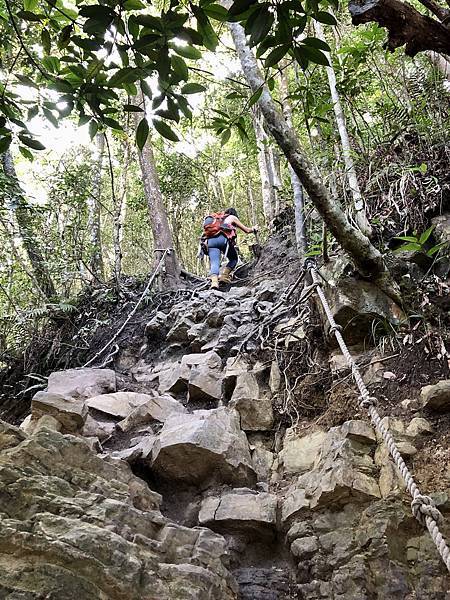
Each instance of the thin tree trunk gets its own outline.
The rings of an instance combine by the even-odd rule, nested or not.
[[[364,234],[370,236],[372,233],[372,229],[367,218],[365,206],[357,178],[352,156],[352,152],[348,135],[345,116],[342,107],[336,85],[336,77],[330,53],[325,52],[330,62],[330,66],[326,68],[330,91],[337,125],[342,146],[342,156],[344,161],[346,172],[346,176],[353,200],[353,207],[355,211],[355,219],[358,226]],[[322,25],[316,20],[315,25],[316,34],[318,38],[325,42],[326,41]]]
[[[261,182],[261,186],[263,206],[263,210],[267,224],[274,218],[274,204],[275,204],[273,192],[273,177],[271,177],[271,173],[270,166],[267,159],[267,151],[266,147],[267,137],[264,131],[262,119],[262,115],[258,111],[254,111],[253,118],[253,122],[257,147],[257,156]]]
[[[282,207],[280,205],[280,193],[282,189],[282,185],[280,171],[280,158],[279,154],[275,148],[271,147],[269,150],[270,163],[272,172],[273,186],[273,190],[275,201],[275,214],[277,214],[281,211]]]
[[[46,263],[33,229],[33,215],[31,207],[28,206],[18,180],[11,153],[8,149],[2,156],[2,164],[5,175],[11,179],[14,190],[13,204],[11,204],[11,211],[14,215],[17,223],[20,237],[32,267],[34,279],[37,285],[45,298],[50,301],[57,300],[57,293],[51,277],[48,271]]]
[[[103,133],[96,134],[97,155],[98,154],[94,169],[92,180],[91,193],[87,199],[87,205],[88,215],[87,224],[88,234],[90,238],[90,254],[89,267],[93,280],[99,282],[104,282],[104,268],[102,252],[101,235],[101,205],[100,201],[102,172],[104,154],[105,138]]]
[[[447,82],[450,82],[450,61],[448,60],[442,55],[432,51],[428,51],[426,54],[431,62],[436,68],[443,76]],[[448,87],[447,85],[446,90],[449,91]]]
[[[128,185],[128,171],[130,160],[130,145],[127,139],[124,143],[123,162],[121,174],[120,195],[118,199],[116,199],[116,205],[114,208],[114,231],[113,235],[114,253],[114,269],[116,284],[119,288],[122,269],[122,250],[123,230],[125,219]]]
[[[304,197],[303,188],[299,178],[295,172],[290,162],[288,165],[294,202],[295,218],[295,229],[297,249],[300,257],[303,257],[306,252],[306,238],[304,212]],[[288,96],[289,92],[288,82],[285,69],[282,69],[280,73],[280,88],[282,96],[282,104],[284,116],[286,120],[287,125],[293,129],[292,111]]]
[[[170,229],[168,216],[165,208],[161,191],[151,143],[149,138],[142,150],[138,150],[138,154],[142,177],[145,195],[149,211],[150,224],[152,231],[155,255],[155,260],[153,261],[155,265],[159,262],[162,251],[171,247],[172,250],[170,255],[166,255],[165,262],[165,274],[175,282],[179,279],[180,270],[177,257],[175,251],[174,240]],[[140,120],[141,116],[136,112],[135,117],[136,127]],[[140,102],[135,100],[135,105]]]
[[[262,89],[261,95],[258,102],[267,124],[269,130],[284,153],[307,192],[311,200],[326,223],[332,234],[353,259],[357,268],[363,276],[368,277],[376,281],[379,286],[396,301],[400,300],[399,292],[386,267],[382,256],[363,233],[349,223],[342,208],[338,202],[333,202],[317,171],[304,155],[295,131],[289,126],[273,100],[262,76],[253,53],[247,44],[244,30],[239,23],[228,23],[246,80],[254,93]]]

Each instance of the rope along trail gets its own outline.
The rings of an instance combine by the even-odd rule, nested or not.
[[[107,348],[117,339],[120,334],[125,328],[128,323],[136,312],[147,293],[160,270],[160,269],[167,254],[170,254],[172,248],[166,248],[163,252],[159,261],[142,294],[134,307],[131,311],[126,319],[122,325],[109,341],[88,361],[83,365],[83,368],[88,366],[92,364],[96,359],[100,357]]]
[[[421,494],[419,489],[403,459],[391,434],[381,422],[381,418],[376,408],[376,399],[371,396],[363,381],[357,365],[351,355],[341,334],[342,328],[335,322],[328,303],[320,284],[319,274],[313,261],[308,260],[305,266],[310,271],[313,285],[316,290],[331,327],[330,332],[334,334],[348,365],[351,369],[353,377],[360,391],[359,402],[360,406],[368,411],[373,425],[383,439],[394,461],[400,472],[408,490],[413,499],[411,505],[412,513],[417,520],[426,526],[448,570],[450,571],[450,550],[437,524],[442,521],[442,516],[431,497]]]

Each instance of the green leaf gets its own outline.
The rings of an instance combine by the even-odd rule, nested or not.
[[[135,20],[138,24],[150,29],[157,30],[162,32],[164,29],[162,21],[160,18],[149,15],[139,15],[135,17]]]
[[[92,5],[85,5],[79,10],[79,14],[84,17],[91,19],[96,19],[102,21],[110,21],[114,18],[115,14],[109,7],[99,4],[94,4]]]
[[[58,48],[63,49],[67,47],[70,41],[71,35],[73,29],[73,25],[71,24],[64,27],[58,37],[58,43],[57,41]]]
[[[45,19],[45,15],[37,14],[33,12],[24,10],[25,11],[19,11],[17,14],[18,17],[27,21],[32,22],[39,22]]]
[[[107,84],[111,87],[118,87],[125,83],[133,83],[139,79],[140,74],[140,70],[136,68],[130,67],[125,67],[118,70],[111,78]]]
[[[51,40],[50,35],[47,29],[44,28],[41,32],[41,42],[44,50],[46,54],[50,54],[51,50]]]
[[[428,168],[426,163],[421,163],[420,167],[419,165],[419,170],[422,175],[426,174]]]
[[[22,134],[18,134],[20,135],[18,136],[20,140],[24,145],[29,147],[35,150],[44,150],[45,146],[38,141],[34,139],[28,137]]]
[[[126,91],[129,96],[136,96],[138,92],[137,87],[135,83],[124,83],[123,85],[122,83],[122,88]]]
[[[270,91],[273,91],[275,87],[275,81],[274,77],[272,77],[267,80],[267,85]]]
[[[102,120],[104,124],[111,128],[122,132],[123,128],[119,122],[109,117],[103,117]]]
[[[37,104],[33,105],[35,106],[30,107],[27,114],[27,120],[29,121],[35,117],[38,114],[39,108]]]
[[[191,94],[200,93],[206,91],[206,87],[202,85],[197,83],[186,83],[181,89],[181,93],[184,94]]]
[[[250,98],[249,100],[248,107],[250,107],[254,105],[259,99],[260,98],[263,91],[263,87],[261,86]]]
[[[414,243],[418,243],[418,238],[414,236],[395,236],[394,239],[398,239],[404,241],[412,242]]]
[[[235,1],[227,13],[231,16],[235,16],[239,15],[243,13],[251,6],[257,2],[257,0],[235,0]]]
[[[229,93],[224,97],[227,99],[233,99],[242,98],[243,96],[242,94],[236,91],[234,91]]]
[[[209,4],[203,8],[204,12],[211,18],[215,20],[223,22],[227,20],[228,12],[224,7],[219,4]]]
[[[421,251],[422,248],[420,244],[416,243],[408,243],[403,245],[399,248],[394,251],[394,252],[413,251]]]
[[[434,228],[434,225],[433,225],[426,230],[426,231],[422,233],[419,239],[418,243],[422,245],[426,243],[426,242],[430,236]]]
[[[274,21],[274,14],[269,11],[268,7],[263,5],[258,11],[255,19],[249,28],[250,33],[251,33],[250,37],[249,44],[252,47],[256,45],[267,36],[271,29],[272,25]]]
[[[328,44],[322,40],[318,38],[314,37],[307,37],[302,40],[303,45],[304,44],[326,52],[330,52],[330,48]]]
[[[12,139],[12,137],[10,136],[6,136],[1,138],[0,139],[0,154],[1,154],[7,151],[11,143]]]
[[[144,110],[138,106],[131,104],[126,104],[123,106],[123,110],[126,112],[134,112],[132,113],[140,112],[144,112]]]
[[[33,81],[32,81],[30,77],[24,75],[18,74],[14,75],[23,85],[31,87],[35,89],[38,89],[38,85]]]
[[[57,119],[50,110],[44,107],[43,108],[43,113],[47,120],[51,122],[54,127],[57,128],[59,127],[59,124]]]
[[[32,153],[26,148],[22,146],[20,146],[19,149],[20,153],[31,162],[34,160],[34,157]]]
[[[224,146],[229,140],[231,136],[231,131],[230,129],[226,129],[226,130],[222,132],[221,137],[221,146]]]
[[[442,242],[434,246],[426,252],[427,255],[431,257],[432,256],[438,252],[443,248],[449,244],[449,242],[445,241],[447,242]]]
[[[279,63],[279,61],[283,58],[290,48],[289,44],[285,44],[272,50],[266,58],[263,65],[267,68]]]
[[[293,52],[294,56],[302,69],[305,70],[308,66],[308,59],[304,51],[305,46],[300,47],[297,46],[293,48]]]
[[[46,56],[42,59],[42,63],[44,67],[44,68],[52,73],[59,73],[61,67],[60,62],[60,61],[57,57],[53,56]]]
[[[175,142],[179,141],[177,134],[163,121],[157,120],[153,120],[153,124],[158,133],[165,138],[171,141]]]
[[[171,48],[178,54],[183,57],[189,59],[196,60],[200,59],[202,55],[199,50],[191,46],[179,46],[171,43]]]
[[[86,115],[82,114],[79,118],[78,125],[78,127],[81,127],[88,123],[91,119],[92,118],[88,115]]]
[[[38,6],[38,0],[24,0],[23,4],[24,8],[25,11],[30,12],[34,12]]]
[[[181,80],[187,81],[189,76],[188,68],[184,60],[180,56],[174,55],[170,57],[173,70],[178,75]]]
[[[337,21],[333,15],[325,11],[318,11],[315,15],[313,15],[314,19],[324,24],[333,25],[337,25]]]
[[[203,40],[203,46],[212,51],[214,51],[218,44],[218,37],[210,23],[208,18],[204,18],[206,19],[203,21],[198,20],[198,31],[201,35]]]
[[[96,121],[92,120],[89,123],[89,135],[91,140],[93,140],[98,130],[98,125]]]
[[[149,85],[145,80],[141,80],[140,83],[141,90],[143,94],[144,94],[150,99],[152,99],[153,93],[152,95],[152,91]]]
[[[149,132],[149,125],[147,120],[144,116],[139,123],[136,130],[136,143],[139,149],[142,150],[147,140]]]
[[[125,10],[129,11],[130,10],[140,10],[146,8],[145,4],[139,0],[125,0],[124,4],[123,5],[125,9]]]
[[[311,62],[325,66],[330,66],[328,58],[322,51],[307,45],[301,45],[301,49],[305,57]]]

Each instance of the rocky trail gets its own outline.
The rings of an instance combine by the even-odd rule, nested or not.
[[[349,600],[390,599],[443,600],[449,598],[450,578],[426,530],[411,514],[409,499],[387,450],[358,406],[355,388],[314,295],[305,298],[306,283],[294,286],[300,267],[280,241],[266,247],[256,267],[226,293],[192,288],[177,294],[177,301],[153,311],[143,328],[139,320],[130,339],[104,368],[71,368],[49,374],[47,389],[33,395],[30,414],[20,426],[0,422],[0,598],[11,600],[49,599],[118,600],[281,600],[291,598]],[[371,284],[356,279],[340,258],[320,270],[332,312],[360,366],[365,383],[380,400],[380,411],[404,458],[444,515],[450,511],[447,432],[450,385],[445,362],[424,357],[419,344],[388,347],[371,339],[374,322],[396,324],[402,318],[397,308]],[[425,377],[403,377],[413,364]],[[441,528],[448,535],[448,516]]]

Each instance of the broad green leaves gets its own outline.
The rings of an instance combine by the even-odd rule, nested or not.
[[[72,112],[101,127],[122,128],[123,114],[142,110],[125,100],[124,95],[135,96],[140,88],[143,94],[152,101],[152,109],[159,118],[154,124],[155,129],[164,137],[172,141],[179,138],[165,120],[179,122],[181,116],[192,118],[188,95],[204,92],[206,88],[195,81],[190,81],[190,73],[195,61],[202,60],[204,50],[215,51],[226,20],[241,22],[251,44],[267,70],[276,66],[283,60],[296,60],[304,70],[311,64],[326,65],[328,45],[314,37],[302,37],[310,19],[326,24],[335,25],[335,18],[328,10],[329,0],[307,0],[303,3],[292,0],[235,0],[228,12],[220,3],[209,0],[189,0],[185,3],[175,0],[158,12],[142,0],[77,0],[76,6],[66,5],[65,0],[23,0],[23,5],[12,8],[17,30],[23,32],[30,54],[23,53],[24,69],[16,67],[20,84],[36,89],[47,87],[60,93],[66,110],[56,110],[40,104],[39,113],[56,127],[59,120]],[[32,139],[22,120],[30,108],[7,87],[0,112],[5,118],[0,147],[6,147],[18,134],[13,118],[21,123],[21,133],[28,141]],[[153,98],[152,90],[146,80],[156,75],[160,92]],[[219,132],[225,144],[228,140],[235,125],[230,125]],[[6,36],[17,37],[17,32],[0,21],[0,27],[6,27]],[[253,97],[247,104],[247,109],[258,100]],[[141,128],[139,142],[144,138]]]

